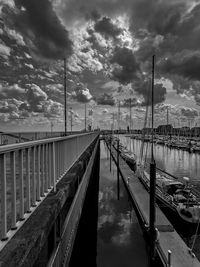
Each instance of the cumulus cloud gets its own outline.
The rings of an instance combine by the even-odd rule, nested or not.
[[[9,105],[7,101],[1,101],[0,104],[0,113],[11,113],[11,112],[16,110],[16,106],[12,105]]]
[[[92,101],[92,96],[88,88],[87,88],[83,85],[85,84],[79,83],[75,89],[72,93],[72,97],[78,101],[79,102],[86,103],[90,101],[91,99]]]
[[[34,68],[32,64],[25,63],[24,65],[31,69],[35,69]]]
[[[141,105],[151,105],[151,86],[150,82],[146,81],[142,82],[138,82],[140,83],[134,85],[134,91],[138,94],[142,96],[143,96],[144,100],[141,103]],[[165,87],[164,87],[162,83],[158,83],[154,85],[154,103],[155,105],[161,103],[165,100],[166,93],[167,91]]]
[[[60,117],[63,112],[63,105],[61,103],[54,101],[50,99],[44,102],[44,116],[49,118],[53,118]]]
[[[112,95],[107,93],[105,93],[100,96],[96,98],[96,100],[97,104],[102,105],[108,105],[113,106],[115,105],[115,101]]]
[[[118,36],[122,33],[122,29],[121,29],[116,25],[115,25],[109,17],[103,17],[102,19],[96,22],[94,28],[96,32],[98,32],[107,38],[111,37],[115,39]]]
[[[24,0],[15,0],[16,5],[18,6],[19,10],[13,14],[13,27],[20,31],[23,36],[24,40],[30,49],[32,53],[37,57],[42,57],[46,59],[56,59],[60,58],[67,57],[72,54],[72,43],[69,37],[68,31],[64,27],[61,22],[58,18],[54,10],[50,1],[46,0],[37,1],[33,0],[28,1]]]
[[[122,84],[127,84],[133,82],[134,80],[138,80],[140,71],[140,68],[138,62],[137,62],[132,50],[125,47],[121,48],[122,47],[116,47],[116,49],[115,49],[112,57],[110,60],[111,64],[114,64],[114,67],[112,73],[112,79],[113,79],[121,83]]]
[[[22,88],[17,84],[10,85],[6,84],[0,84],[0,97],[1,99],[12,98],[18,98],[22,99],[25,95],[26,91],[24,88]]]
[[[1,56],[6,59],[10,56],[11,48],[7,46],[4,44],[0,43],[0,56]]]
[[[131,107],[135,107],[139,105],[140,105],[140,101],[136,98],[127,98],[129,99],[125,99],[121,102],[121,106],[124,107],[128,108]]]
[[[97,72],[103,69],[103,65],[100,60],[99,58],[99,54],[96,50],[91,48],[91,44],[88,40],[87,26],[84,26],[79,29],[74,29],[72,34],[71,35],[74,45],[74,51],[73,55],[69,58],[68,63],[68,69],[72,72],[80,72],[86,69],[88,69],[94,72]]]
[[[181,111],[182,116],[184,116],[190,119],[194,118],[198,116],[198,111],[195,109],[193,108],[183,107],[182,106]]]
[[[44,101],[46,101],[48,97],[47,96],[47,95],[38,85],[34,84],[27,84],[28,89],[26,94],[28,105],[27,103],[27,108],[32,111],[39,112],[43,112],[44,110],[43,100]]]
[[[10,39],[15,40],[18,45],[25,46],[25,43],[23,39],[22,35],[19,34],[19,33],[12,29],[7,28],[9,27],[4,27],[4,30],[7,34]]]

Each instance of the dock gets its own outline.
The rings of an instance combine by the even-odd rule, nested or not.
[[[158,231],[157,239],[156,244],[156,250],[158,255],[164,266],[169,266],[168,261],[168,251],[171,250],[171,266],[179,267],[199,267],[200,263],[196,257],[190,253],[190,250],[182,239],[175,230],[172,225],[157,205],[156,207],[156,219],[155,224]],[[149,224],[149,194],[142,184],[139,179],[134,173],[127,165],[125,161],[119,156],[119,171],[126,187],[128,191],[133,202],[142,225],[142,227],[147,233]],[[112,157],[117,165],[117,153],[115,149],[111,145],[111,153]],[[107,145],[110,150],[110,147],[107,143]]]

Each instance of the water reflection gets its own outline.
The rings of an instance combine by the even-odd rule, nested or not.
[[[114,163],[112,163],[112,171],[109,173],[109,160],[107,160],[107,153],[105,148],[102,143],[101,148],[100,177],[99,194],[99,214],[98,218],[97,261],[97,266],[121,266],[127,267],[135,265],[136,266],[147,266],[147,258],[145,244],[140,227],[138,223],[136,215],[129,200],[121,180],[120,185],[120,200],[117,200],[117,178],[116,167]]]
[[[200,191],[200,154],[194,153],[188,153],[187,151],[170,148],[162,145],[154,145],[154,154],[157,166],[163,169],[177,177],[181,180],[185,176],[189,177],[193,185]],[[183,238],[189,247],[191,248],[193,244],[193,240],[195,239],[194,231],[190,229],[180,229],[180,225],[175,220],[171,215],[169,219],[174,226],[177,231]],[[140,154],[140,148],[142,143],[140,140],[130,139],[129,137],[121,136],[120,137],[121,142],[128,148],[132,148],[131,151],[135,153],[139,160]],[[198,235],[194,244],[194,253],[200,261],[200,235]],[[150,149],[150,143],[144,143],[144,155],[150,163],[151,150]]]
[[[198,184],[200,183],[200,175],[199,177],[200,169],[200,154],[194,153],[190,153],[186,151],[171,148],[161,145],[155,145],[154,148],[154,154],[157,165],[159,167],[180,178],[181,179],[185,176],[190,177],[191,181]],[[138,159],[140,154],[141,141],[140,140],[130,139],[129,137],[121,136],[120,137],[120,138],[123,144],[127,146],[127,148],[131,147],[131,151],[135,151],[133,152],[137,155]],[[149,144],[148,142],[144,144],[144,154],[147,158],[148,161],[150,161],[150,142]]]

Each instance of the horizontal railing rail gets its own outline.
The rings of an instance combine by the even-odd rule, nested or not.
[[[20,225],[20,221],[24,221],[28,214],[32,212],[48,194],[52,190],[56,190],[56,184],[65,174],[87,148],[95,139],[99,134],[97,131],[88,133],[63,137],[53,138],[7,145],[0,147],[0,231],[0,240],[4,241],[11,237],[12,235]]]

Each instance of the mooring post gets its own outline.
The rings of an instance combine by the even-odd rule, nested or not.
[[[120,190],[119,175],[119,138],[117,141],[117,197],[118,201],[120,197]]]
[[[150,239],[150,261],[153,262],[155,257],[155,243],[156,239],[155,222],[155,188],[156,170],[156,166],[155,161],[154,161],[150,163],[150,223],[149,227]],[[153,266],[152,264],[151,266]]]
[[[172,267],[171,262],[171,252],[172,254],[171,250],[168,250],[168,260],[167,265],[168,263],[167,267]]]

